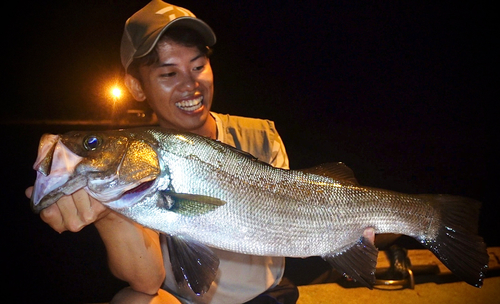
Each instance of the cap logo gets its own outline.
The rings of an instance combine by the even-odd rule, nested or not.
[[[173,6],[168,6],[159,10],[154,14],[157,14],[162,15],[175,9],[174,8]],[[177,7],[177,10],[182,13],[185,15],[183,16],[189,16],[194,17],[194,15],[187,10],[183,8],[179,7]],[[178,17],[174,14],[171,14],[167,17],[169,17],[170,21]]]
[[[163,8],[157,11],[156,14],[157,14],[161,15],[174,9],[173,6],[170,6]]]

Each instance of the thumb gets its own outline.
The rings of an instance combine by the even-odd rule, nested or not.
[[[25,190],[25,194],[27,198],[31,198],[33,190],[33,188],[35,187],[31,186],[29,187]]]

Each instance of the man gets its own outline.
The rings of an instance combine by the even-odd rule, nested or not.
[[[146,101],[156,113],[160,126],[188,131],[224,142],[243,150],[276,167],[288,168],[288,160],[283,143],[272,122],[265,120],[237,117],[210,112],[214,89],[212,72],[209,59],[210,47],[215,44],[216,38],[210,27],[187,10],[157,0],[153,0],[126,21],[121,48],[121,59],[126,72],[125,83],[134,98],[139,101]],[[61,198],[57,203],[42,211],[41,218],[56,231],[80,231],[84,226],[94,223],[106,247],[110,269],[115,276],[129,283],[130,287],[119,292],[112,302],[133,303],[176,303],[183,302],[210,303],[277,303],[273,298],[295,304],[298,294],[295,287],[277,286],[282,279],[284,268],[284,258],[243,255],[214,249],[220,260],[219,272],[209,291],[201,296],[195,295],[187,286],[179,287],[173,277],[164,236],[141,226],[106,208],[81,189],[72,195]],[[365,234],[373,241],[373,230],[369,228]],[[26,195],[32,194],[29,188]]]

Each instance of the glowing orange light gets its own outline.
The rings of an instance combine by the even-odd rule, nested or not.
[[[110,92],[111,92],[111,94],[115,100],[121,97],[122,93],[121,89],[117,87],[113,87]]]

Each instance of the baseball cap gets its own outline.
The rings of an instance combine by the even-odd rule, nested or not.
[[[191,12],[184,8],[163,2],[159,0],[153,0],[148,4],[133,15],[126,21],[121,43],[121,61],[126,71],[134,58],[139,58],[145,56],[153,49],[161,35],[169,28],[180,25],[190,28],[198,32],[205,41],[207,46],[213,46],[216,41],[216,37],[212,29],[205,22],[198,18]]]

